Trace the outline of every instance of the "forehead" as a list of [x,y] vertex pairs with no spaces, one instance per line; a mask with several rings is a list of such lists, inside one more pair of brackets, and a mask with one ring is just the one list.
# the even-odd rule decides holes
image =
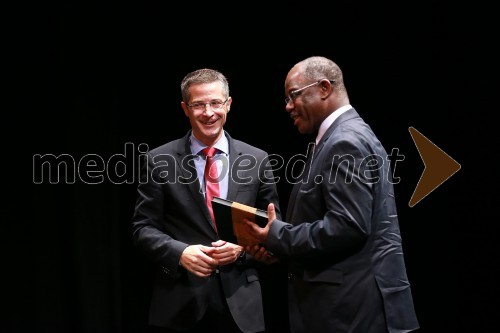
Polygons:
[[221,82],[215,81],[217,82],[205,83],[197,83],[190,85],[189,90],[192,99],[196,98],[205,97],[218,98],[223,97],[224,90]]
[[295,66],[289,72],[286,78],[285,83],[285,91],[289,91],[294,90],[301,87],[302,86],[304,82],[304,78],[302,74],[302,72],[299,67]]

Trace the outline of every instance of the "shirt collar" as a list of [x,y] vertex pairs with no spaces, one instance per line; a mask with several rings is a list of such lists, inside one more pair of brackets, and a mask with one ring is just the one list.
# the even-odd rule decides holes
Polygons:
[[326,118],[324,120],[321,124],[315,141],[317,146],[324,134],[334,121],[343,113],[347,111],[353,107],[349,104],[348,104],[339,108],[333,112]]
[[[200,141],[191,133],[190,138],[190,146],[192,154],[199,155],[203,149],[207,147],[207,145],[206,145]],[[229,143],[227,137],[223,134],[221,137],[213,146],[221,152],[227,155],[228,155],[229,149]]]

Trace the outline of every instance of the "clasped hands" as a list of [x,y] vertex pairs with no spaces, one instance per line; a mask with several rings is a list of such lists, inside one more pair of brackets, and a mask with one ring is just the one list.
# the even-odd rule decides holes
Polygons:
[[227,265],[235,262],[244,250],[242,246],[221,240],[216,241],[211,243],[212,246],[205,246],[200,244],[187,246],[181,255],[180,262],[185,269],[198,276],[203,277],[209,277],[215,269],[219,266]]
[[236,261],[244,250],[251,255],[258,261],[269,264],[278,261],[275,257],[261,245],[267,237],[271,224],[276,218],[274,204],[270,203],[268,206],[268,222],[266,226],[262,228],[247,219],[243,219],[248,231],[248,235],[251,239],[247,239],[248,243],[253,245],[248,245],[243,248],[242,246],[221,240],[212,243],[210,247],[199,244],[186,247],[181,256],[180,262],[183,267],[192,273],[200,277],[209,277],[217,267],[230,264]]

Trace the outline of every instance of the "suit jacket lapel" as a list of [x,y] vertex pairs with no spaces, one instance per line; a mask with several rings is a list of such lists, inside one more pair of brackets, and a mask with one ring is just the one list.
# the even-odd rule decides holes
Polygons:
[[293,186],[290,197],[286,217],[286,221],[290,222],[292,217],[295,206],[296,201],[296,197],[300,188],[303,183],[303,178],[308,176],[309,171],[310,173],[312,161],[316,155],[316,147],[313,141],[308,145],[307,158],[301,176],[297,183]]
[[229,164],[227,173],[226,177],[228,177],[228,187],[227,200],[235,200],[239,184],[235,182],[231,174],[231,166],[233,166],[235,161],[238,157],[242,155],[242,153],[238,146],[228,133],[224,132],[227,138],[229,143]]
[[293,210],[295,206],[296,197],[299,189],[301,185],[301,182],[297,182],[293,187],[290,195],[289,202],[287,209],[286,216],[286,222],[291,223],[292,216],[293,214]]
[[[316,150],[314,158],[318,156],[320,152],[323,148],[325,144],[326,141],[333,132],[339,125],[340,124],[345,121],[359,116],[358,114],[353,107],[347,111],[339,116],[332,124],[327,130],[322,137],[316,148]],[[313,160],[314,163],[314,159]]]
[[[312,169],[312,165],[315,161],[317,157],[325,145],[325,143],[329,137],[333,132],[339,125],[341,123],[345,121],[359,116],[359,114],[352,108],[339,116],[326,131],[318,144],[315,148],[314,153],[312,157],[312,161],[308,161],[306,164],[306,170],[305,173],[307,173]],[[290,223],[293,215],[293,211],[295,207],[297,194],[302,184],[302,180],[293,186],[290,196],[289,201],[286,217],[286,221]],[[309,167],[310,165],[310,169],[307,169]]]
[[[198,177],[196,177],[195,181],[189,182],[187,185],[190,191],[194,201],[197,205],[212,229],[215,230],[208,208],[205,202],[205,198],[203,194]],[[193,159],[194,157],[191,152],[189,138],[191,131],[189,131],[187,135],[181,140],[179,142],[177,149],[177,154],[176,159],[178,164],[178,168],[182,174],[185,179],[189,178],[189,172],[184,168],[182,164],[182,160],[186,158]],[[183,163],[186,165],[187,160]]]

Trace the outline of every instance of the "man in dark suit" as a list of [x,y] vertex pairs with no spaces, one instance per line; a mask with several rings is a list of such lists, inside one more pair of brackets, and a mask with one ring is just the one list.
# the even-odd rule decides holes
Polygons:
[[[292,332],[357,332],[361,333],[406,332],[416,330],[419,326],[414,309],[410,285],[407,277],[389,162],[386,151],[373,132],[350,104],[341,69],[332,61],[323,57],[310,57],[298,63],[289,72],[285,80],[286,108],[301,134],[315,134],[315,142],[308,154],[308,160],[300,181],[292,189],[286,216],[288,224],[277,219],[271,203],[268,207],[269,223],[264,229],[247,222],[255,237],[255,243],[264,243],[262,248],[246,249],[261,261],[288,260],[289,319]],[[267,251],[271,251],[275,257],[270,257]]]
[[[205,186],[209,181],[217,184],[217,196],[266,210],[269,201],[278,206],[278,197],[272,171],[266,161],[269,155],[262,150],[234,139],[223,129],[232,101],[227,80],[223,74],[211,69],[202,69],[187,74],[181,84],[182,100],[181,105],[191,124],[191,130],[182,138],[172,141],[145,154],[145,161],[142,166],[135,211],[132,221],[132,233],[135,244],[151,261],[158,264],[159,270],[154,285],[150,308],[149,323],[153,332],[259,332],[265,330],[260,281],[254,260],[240,246],[218,238],[217,224],[225,221],[214,221],[205,198]],[[202,153],[208,146],[216,149],[215,160],[218,177],[210,180],[204,180],[205,157]]]

